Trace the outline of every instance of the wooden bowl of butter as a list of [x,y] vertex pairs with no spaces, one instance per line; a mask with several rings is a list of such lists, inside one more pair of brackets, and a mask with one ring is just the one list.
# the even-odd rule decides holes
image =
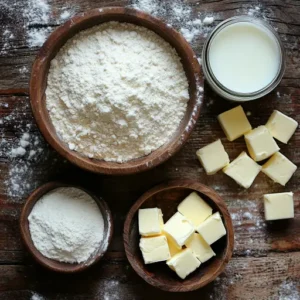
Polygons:
[[124,227],[124,244],[127,257],[134,270],[148,283],[163,290],[173,292],[186,292],[195,290],[205,286],[221,274],[232,256],[234,245],[234,232],[231,218],[224,201],[215,191],[208,187],[195,181],[187,180],[175,180],[155,187],[148,191],[140,197],[130,210],[127,216]]

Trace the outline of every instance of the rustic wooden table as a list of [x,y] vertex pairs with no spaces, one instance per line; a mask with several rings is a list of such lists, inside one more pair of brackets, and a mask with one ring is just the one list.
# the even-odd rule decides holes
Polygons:
[[[0,0],[0,7],[0,166],[0,299],[185,299],[189,297],[193,299],[300,299],[300,203],[299,170],[285,188],[273,183],[263,174],[259,175],[250,189],[244,190],[221,172],[214,176],[206,176],[195,157],[195,150],[220,137],[232,160],[246,147],[242,138],[233,143],[227,141],[216,119],[219,113],[234,106],[215,95],[209,87],[205,85],[205,102],[197,126],[188,142],[177,155],[162,165],[152,170],[138,175],[119,177],[97,175],[80,170],[64,160],[43,141],[34,122],[29,104],[28,85],[31,65],[40,45],[48,34],[61,23],[75,13],[98,7],[116,5],[129,5],[128,1],[66,0],[32,0]],[[235,231],[235,246],[234,255],[222,276],[205,288],[188,294],[171,294],[157,290],[147,284],[135,274],[125,257],[122,240],[123,221],[129,208],[144,191],[161,182],[180,178],[190,178],[211,186],[225,199],[233,219]],[[20,211],[27,195],[36,187],[51,180],[60,180],[83,185],[106,199],[113,213],[115,228],[114,237],[109,251],[102,261],[84,273],[71,276],[51,273],[35,263],[21,243],[18,222]],[[188,19],[213,14],[214,22],[205,30],[200,30],[193,42],[196,54],[200,57],[206,32],[221,21],[234,15],[247,14],[265,18],[278,30],[287,51],[287,68],[281,84],[274,92],[260,100],[243,104],[253,126],[264,124],[273,110],[277,109],[300,121],[300,2],[296,0],[232,1],[228,0],[210,1],[187,0],[181,6]],[[271,224],[265,224],[262,208],[262,195],[267,192],[293,191],[295,195],[295,219]],[[179,29],[189,21],[181,19],[177,22],[170,8],[179,1],[139,0],[139,5],[162,17]],[[300,160],[300,129],[287,145],[280,144],[282,152],[299,166]],[[23,156],[13,157],[11,150],[17,148],[24,133],[29,133],[29,143]]]

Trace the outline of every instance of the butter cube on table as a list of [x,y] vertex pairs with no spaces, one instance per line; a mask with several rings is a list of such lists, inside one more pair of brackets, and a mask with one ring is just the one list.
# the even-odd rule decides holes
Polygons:
[[265,218],[267,221],[272,220],[286,219],[290,218],[294,218],[294,208],[293,193],[291,192],[285,192],[283,193],[265,194],[264,197],[264,202]]
[[145,236],[151,236],[158,235],[162,233],[162,231],[164,223],[163,221],[161,209],[157,208],[147,208],[145,209],[139,209],[138,216],[139,227],[139,231],[140,235]]
[[298,122],[293,119],[276,110],[274,110],[267,123],[266,126],[270,132],[272,136],[281,142],[287,144],[290,138],[291,138],[298,126]]
[[284,186],[290,179],[295,172],[297,168],[297,166],[291,162],[288,158],[281,154],[282,153],[277,152],[264,164],[262,168],[262,172],[264,173],[274,181]]
[[167,265],[174,271],[176,272],[178,276],[182,279],[185,279],[188,275],[194,271],[199,267],[201,263],[200,262],[196,257],[191,250],[187,248],[183,250],[167,261]]
[[213,250],[208,244],[202,237],[202,236],[197,233],[194,233],[192,237],[187,241],[186,246],[187,248],[191,249],[195,256],[199,259],[202,264],[211,258],[216,255]]
[[219,122],[226,136],[229,141],[232,141],[242,136],[246,133],[250,131],[252,127],[248,120],[246,115],[242,107],[243,106],[238,106],[221,114],[218,117]]
[[222,169],[224,167],[229,164],[229,157],[222,144],[220,140],[218,140],[200,149],[196,152],[196,154],[200,162],[204,168],[207,174],[210,175],[214,174],[218,171]]
[[215,242],[225,235],[226,235],[226,230],[219,212],[215,212],[212,216],[209,217],[202,223],[197,227],[197,231],[209,245],[213,244]]
[[192,223],[181,214],[177,212],[165,223],[164,227],[164,231],[168,237],[172,239],[177,248],[180,249],[191,236],[194,232],[195,229]]
[[243,151],[240,155],[227,166],[223,169],[224,173],[229,176],[237,182],[237,183],[245,188],[249,188],[260,171],[262,167],[254,161],[244,152]]
[[189,220],[193,223],[194,227],[200,225],[206,218],[212,214],[212,208],[195,192],[193,192],[183,200],[179,205],[177,209],[183,215]]
[[267,128],[267,127],[263,126],[259,126],[251,131],[245,135],[245,139],[247,147],[251,157],[256,161],[260,161],[265,159],[269,157],[275,153],[276,152],[280,150],[280,149]]
[[165,261],[171,258],[167,241],[167,238],[163,235],[159,236],[151,237],[142,237],[140,240],[140,244],[139,244],[143,257],[145,264],[149,264],[162,261]]

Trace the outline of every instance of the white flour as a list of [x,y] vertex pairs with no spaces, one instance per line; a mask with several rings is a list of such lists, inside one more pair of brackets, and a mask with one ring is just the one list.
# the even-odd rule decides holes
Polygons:
[[298,282],[290,280],[286,280],[288,281],[285,281],[280,285],[278,289],[278,293],[279,297],[276,299],[283,300],[299,300],[300,298],[300,292],[298,286],[299,288],[299,280]]
[[104,224],[103,217],[96,203],[88,194],[77,188],[58,188],[45,195],[35,204],[28,218],[31,237],[36,248],[46,257],[59,261],[71,263],[80,263],[86,261],[98,248],[103,239]]
[[44,297],[43,297],[40,295],[36,293],[33,293],[31,296],[30,300],[45,300]]
[[109,22],[82,32],[67,42],[52,62],[48,78],[48,86],[46,92],[48,109],[53,123],[59,136],[68,144],[69,148],[90,157],[111,161],[122,162],[137,158],[148,154],[168,142],[178,127],[185,113],[189,96],[187,79],[178,55],[170,45],[153,32],[141,27],[125,23]]
[[[171,26],[175,27],[197,51],[200,43],[202,39],[203,41],[213,28],[212,24],[215,19],[218,15],[215,13],[202,10],[199,13],[191,4],[181,0],[176,0],[163,2],[159,0],[132,0],[132,7],[139,10],[144,11],[156,17],[164,19]],[[200,4],[196,2],[195,6],[197,7]]]

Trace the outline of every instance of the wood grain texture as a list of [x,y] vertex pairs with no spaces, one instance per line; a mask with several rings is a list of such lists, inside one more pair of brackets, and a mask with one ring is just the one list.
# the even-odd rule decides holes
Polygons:
[[[172,158],[155,169],[136,175],[112,177],[92,174],[79,169],[66,162],[41,139],[40,147],[42,150],[30,166],[32,172],[22,173],[25,181],[33,181],[36,186],[52,180],[62,181],[83,186],[106,200],[112,212],[115,227],[113,239],[109,251],[103,260],[86,272],[72,276],[52,273],[38,266],[24,248],[21,242],[18,222],[23,203],[34,187],[26,188],[21,194],[21,198],[10,196],[8,183],[14,161],[8,156],[10,148],[0,147],[0,297],[5,300],[18,299],[30,299],[34,291],[48,299],[172,299],[253,299],[270,300],[285,299],[282,292],[287,291],[286,284],[290,284],[296,300],[300,292],[300,173],[299,169],[285,187],[275,184],[263,174],[259,174],[251,188],[246,191],[221,172],[213,176],[206,176],[195,155],[196,150],[220,137],[232,160],[247,147],[242,138],[232,143],[227,141],[216,119],[217,114],[235,106],[214,94],[207,85],[205,87],[204,105],[194,131],[185,146]],[[221,277],[202,289],[185,295],[163,292],[150,286],[137,276],[126,259],[123,246],[122,234],[124,221],[127,213],[136,200],[148,189],[167,180],[184,178],[196,180],[216,190],[225,201],[232,216],[235,233],[235,247],[233,257]],[[250,112],[249,120],[254,127],[265,123],[274,109],[279,110],[300,122],[300,4],[297,0],[230,1],[226,0],[209,0],[205,1],[187,0],[193,6],[193,14],[213,11],[217,16],[214,25],[226,18],[244,13],[259,4],[267,20],[277,29],[286,49],[287,55],[287,68],[283,79],[276,91],[258,101],[250,102],[243,105],[246,112]],[[5,28],[16,29],[15,40],[7,51],[0,54],[0,119],[5,121],[0,126],[1,137],[14,144],[28,127],[31,135],[39,135],[31,113],[28,96],[28,84],[31,65],[39,47],[29,47],[21,13],[26,1],[17,1],[12,14],[8,14],[6,6],[13,2],[8,0],[2,0],[0,4],[0,36]],[[295,218],[287,222],[266,224],[263,217],[262,195],[267,192],[293,191],[295,196]],[[52,0],[51,5],[51,16],[47,24],[30,24],[31,28],[45,27],[55,28],[62,22],[59,16],[66,6],[73,8],[76,13],[101,6],[126,5],[127,1],[71,0]],[[300,162],[300,130],[298,129],[288,145],[280,144],[281,152],[299,166]],[[198,37],[193,45],[196,55],[200,56],[204,38]],[[0,49],[4,42],[0,37]]]

